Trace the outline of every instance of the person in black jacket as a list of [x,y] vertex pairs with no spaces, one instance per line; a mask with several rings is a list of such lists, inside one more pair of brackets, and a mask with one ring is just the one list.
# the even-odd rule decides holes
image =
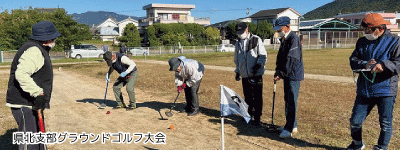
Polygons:
[[127,53],[127,49],[125,43],[122,43],[121,45],[120,52],[121,54],[126,55]]
[[[49,53],[50,49],[55,46],[56,38],[61,35],[56,29],[54,24],[51,22],[43,21],[35,24],[32,28],[32,34],[27,42],[21,46],[15,56],[11,65],[11,69],[7,93],[6,97],[7,101],[6,105],[11,108],[12,113],[18,125],[18,131],[26,133],[29,132],[35,133],[39,132],[39,127],[38,114],[42,114],[41,118],[43,118],[43,110],[46,108],[50,108],[50,100],[52,91],[53,77],[53,71]],[[26,149],[33,150],[45,149],[45,145],[41,144],[23,144],[19,144],[19,150]],[[42,125],[44,128],[44,119]]]
[[296,113],[297,109],[297,101],[299,94],[300,85],[300,81],[304,80],[304,71],[302,53],[302,47],[300,39],[290,28],[290,18],[285,16],[278,18],[275,22],[273,30],[277,31],[282,39],[282,43],[281,43],[277,57],[275,73],[274,77],[274,81],[279,81],[277,80],[283,79],[284,85],[284,93],[285,107],[286,123],[280,135],[281,138],[286,138],[291,137],[291,132],[297,132],[297,117]]
[[[103,55],[103,58],[107,63],[108,66],[110,66],[108,73],[106,75],[106,81],[109,82],[110,80],[109,78],[114,69],[115,70],[120,74],[120,76],[115,82],[113,88],[114,93],[116,100],[118,104],[114,109],[125,108],[128,110],[132,110],[136,108],[136,104],[134,88],[138,74],[137,68],[135,62],[130,59],[126,56],[122,54],[118,53],[115,53],[108,51]],[[123,101],[123,97],[121,92],[121,88],[126,85],[126,89],[129,97],[129,100],[130,104],[126,107]]]

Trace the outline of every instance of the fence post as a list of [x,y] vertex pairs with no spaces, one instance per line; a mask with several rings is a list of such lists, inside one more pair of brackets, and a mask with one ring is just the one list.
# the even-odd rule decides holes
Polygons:
[[1,44],[0,46],[0,63],[3,63],[3,51],[1,51]]
[[311,31],[309,31],[308,38],[309,39],[308,42],[309,40],[308,45],[308,49],[310,49],[311,35]]
[[348,46],[346,45],[348,36],[348,32],[346,32],[345,47],[346,48]]
[[[340,36],[341,38],[340,34],[341,36],[341,32],[339,32],[339,41],[338,39],[339,43],[341,43]],[[337,46],[337,45],[336,44],[336,46]],[[341,48],[341,45],[340,46]]]
[[332,36],[333,34],[332,39],[332,48],[333,50],[334,43],[333,45],[334,37],[334,33],[336,32],[333,32]]
[[205,46],[205,50],[204,48],[205,52],[206,53],[207,53],[206,48],[206,44]]
[[193,46],[193,51],[195,54],[195,46]]
[[327,49],[327,40],[326,42],[327,36],[327,32],[325,31],[324,45],[324,48]]
[[160,47],[160,56],[161,54],[161,45]]

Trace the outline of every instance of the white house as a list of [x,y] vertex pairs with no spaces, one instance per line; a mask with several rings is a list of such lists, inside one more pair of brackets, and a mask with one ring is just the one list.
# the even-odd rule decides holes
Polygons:
[[251,18],[251,22],[257,24],[258,22],[266,20],[271,23],[274,23],[276,19],[280,17],[285,16],[289,17],[291,20],[290,24],[291,30],[297,33],[299,32],[299,26],[300,18],[302,18],[302,15],[291,7],[287,7],[289,8],[282,8],[263,10],[259,11],[256,13],[248,17],[249,18]]
[[100,32],[100,36],[103,41],[112,41],[117,37],[122,36],[123,31],[127,24],[131,23],[135,25],[136,26],[138,26],[138,21],[133,19],[129,17],[126,19],[119,22],[114,18],[110,17],[108,17],[108,18],[97,26],[97,28]]
[[151,25],[155,23],[196,23],[202,25],[209,25],[211,20],[207,17],[194,17],[192,16],[190,11],[195,8],[195,5],[179,4],[153,4],[155,3],[144,6],[143,5],[143,10],[146,10],[146,18],[141,20],[141,22],[139,26],[144,27],[150,26]]

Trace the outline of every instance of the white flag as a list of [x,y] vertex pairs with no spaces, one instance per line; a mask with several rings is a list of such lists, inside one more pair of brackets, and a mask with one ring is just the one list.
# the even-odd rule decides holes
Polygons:
[[220,85],[220,106],[221,116],[227,116],[233,114],[237,114],[243,116],[247,123],[248,123],[251,117],[250,116],[247,110],[248,110],[248,106],[245,102],[239,95],[229,88],[225,87],[224,85]]

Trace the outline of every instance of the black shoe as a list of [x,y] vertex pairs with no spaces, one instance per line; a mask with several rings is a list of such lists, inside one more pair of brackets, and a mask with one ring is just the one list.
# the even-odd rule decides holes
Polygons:
[[260,126],[261,124],[260,120],[254,120],[250,122],[252,125],[256,126]]
[[357,145],[354,143],[354,141],[345,149],[348,150],[361,150],[365,148],[365,145],[363,141],[361,144]]
[[188,116],[193,116],[199,113],[199,111],[194,111],[190,113],[188,113]]

